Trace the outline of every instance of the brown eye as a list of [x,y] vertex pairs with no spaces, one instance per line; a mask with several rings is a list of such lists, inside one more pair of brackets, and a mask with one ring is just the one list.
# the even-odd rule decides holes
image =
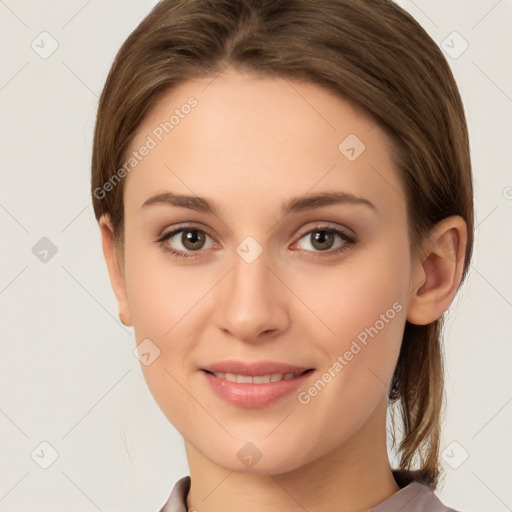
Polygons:
[[332,232],[325,230],[318,230],[310,233],[311,237],[310,239],[312,246],[321,251],[330,249],[334,243],[335,236]]
[[189,250],[194,251],[201,249],[204,245],[206,238],[204,232],[197,230],[182,230],[181,242],[185,248]]
[[166,250],[176,255],[184,258],[201,255],[206,249],[212,248],[216,245],[211,236],[201,229],[182,227],[159,236],[157,242]]
[[294,243],[295,247],[310,254],[313,257],[326,257],[333,256],[346,250],[357,243],[357,239],[341,230],[327,225],[317,225],[314,229],[310,230],[302,235],[298,242]]

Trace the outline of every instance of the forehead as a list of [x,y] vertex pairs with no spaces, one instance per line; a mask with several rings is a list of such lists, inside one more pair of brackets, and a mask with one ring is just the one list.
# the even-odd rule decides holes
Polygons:
[[126,178],[124,197],[134,206],[141,206],[150,195],[167,191],[218,198],[220,202],[236,198],[241,200],[239,206],[256,202],[262,206],[261,199],[279,198],[276,208],[289,197],[325,190],[343,190],[368,199],[385,209],[404,201],[404,193],[391,156],[391,141],[370,114],[352,103],[312,83],[299,83],[284,78],[260,77],[228,71],[218,77],[184,82],[171,90],[159,101],[139,127],[126,158],[145,146],[149,148]]

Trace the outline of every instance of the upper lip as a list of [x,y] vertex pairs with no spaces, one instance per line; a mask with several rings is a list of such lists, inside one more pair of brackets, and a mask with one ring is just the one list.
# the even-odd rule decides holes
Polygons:
[[285,363],[270,361],[262,361],[248,362],[233,360],[228,360],[224,361],[221,361],[210,364],[202,369],[212,372],[221,372],[249,376],[261,376],[276,373],[280,373],[284,374],[289,373],[301,373],[314,368],[293,365]]

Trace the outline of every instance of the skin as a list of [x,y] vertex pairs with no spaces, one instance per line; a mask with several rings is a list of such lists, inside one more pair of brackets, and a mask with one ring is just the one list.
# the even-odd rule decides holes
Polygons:
[[[409,252],[405,192],[391,157],[390,140],[370,116],[348,102],[315,85],[272,78],[258,78],[228,70],[215,79],[188,81],[168,92],[139,127],[130,151],[138,149],[155,128],[193,95],[199,103],[125,178],[125,245],[121,252],[114,242],[108,215],[99,219],[104,253],[123,324],[133,325],[137,343],[149,337],[161,353],[149,366],[141,365],[147,385],[164,414],[183,436],[192,480],[187,505],[200,511],[253,510],[365,511],[400,490],[392,475],[386,449],[386,401],[406,321],[423,325],[436,320],[451,303],[461,278],[467,233],[463,219],[455,216],[440,221],[425,244],[422,258],[413,261]],[[397,302],[402,308],[368,343],[306,406],[298,402],[295,392],[272,405],[250,410],[223,402],[207,385],[199,368],[223,359],[274,360],[314,368],[306,389],[344,353],[363,330],[372,326]],[[281,204],[295,197],[326,191],[345,191],[372,202],[376,209],[360,204],[338,204],[282,215]],[[165,192],[205,197],[219,208],[216,215],[163,204],[141,207],[149,197]],[[198,257],[178,260],[155,240],[184,222],[206,232],[204,244],[184,245],[181,232],[165,244]],[[348,244],[336,235],[329,247],[313,243],[318,223],[324,228],[339,229],[357,237],[356,244]],[[348,134],[356,134],[367,148],[351,163],[337,148]],[[264,251],[250,264],[235,249],[249,235],[255,239]],[[243,465],[236,453],[250,441],[263,456],[252,468]],[[344,244],[345,251],[326,256]]]

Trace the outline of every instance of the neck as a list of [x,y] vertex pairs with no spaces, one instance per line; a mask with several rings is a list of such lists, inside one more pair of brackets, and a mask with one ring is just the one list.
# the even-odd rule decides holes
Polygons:
[[208,460],[189,443],[184,441],[190,470],[191,484],[187,499],[187,508],[203,512],[223,512],[227,510],[282,512],[302,511],[315,512],[364,512],[382,502],[400,489],[393,476],[387,455],[385,422],[386,414],[386,402],[380,402],[369,421],[353,436],[335,449],[296,469],[278,474],[243,473],[223,468]]

